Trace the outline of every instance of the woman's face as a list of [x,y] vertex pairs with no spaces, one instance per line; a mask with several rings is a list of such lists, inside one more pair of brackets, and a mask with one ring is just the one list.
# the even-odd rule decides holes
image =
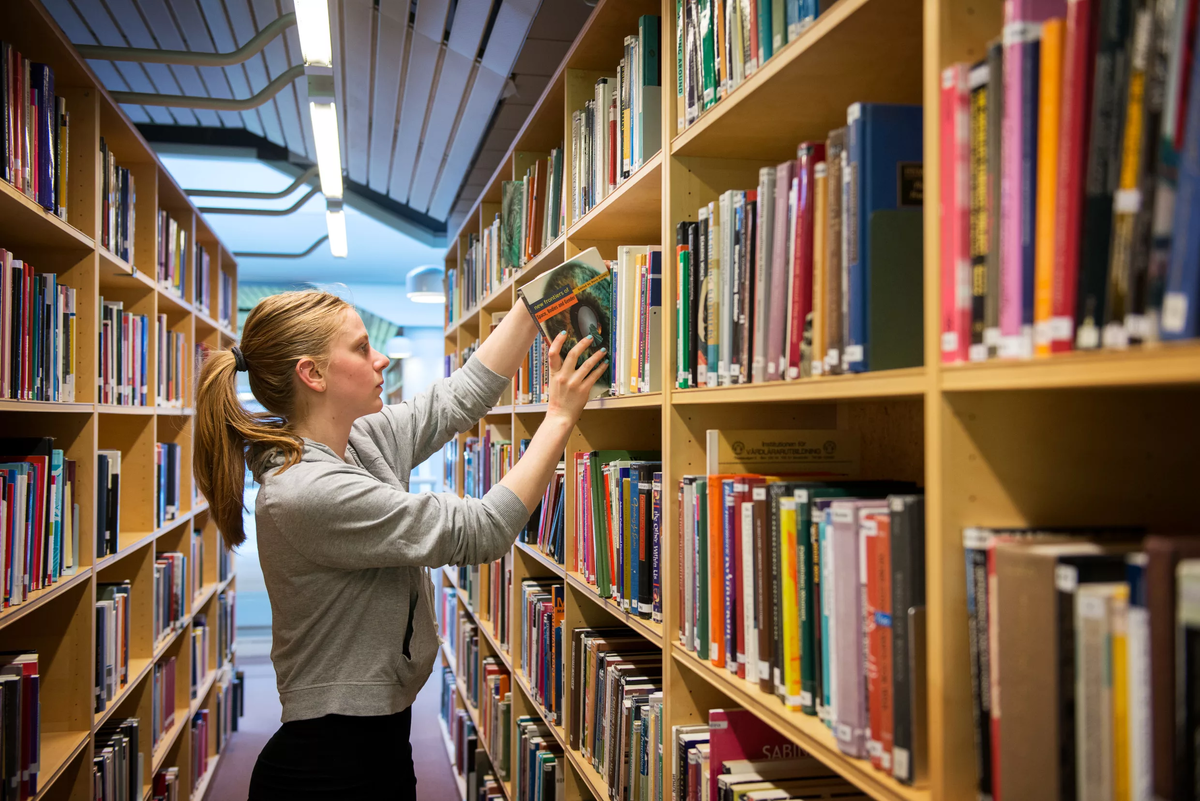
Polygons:
[[348,413],[355,419],[381,410],[384,378],[383,371],[389,364],[389,359],[371,347],[365,327],[357,312],[351,308],[343,311],[343,321],[340,332],[332,346],[329,358],[326,391],[332,406],[339,414]]

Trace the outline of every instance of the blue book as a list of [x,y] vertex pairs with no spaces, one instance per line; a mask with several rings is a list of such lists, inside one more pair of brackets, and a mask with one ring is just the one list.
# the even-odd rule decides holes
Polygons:
[[787,36],[786,41],[790,42],[798,37],[802,29],[802,19],[804,15],[803,7],[808,4],[804,0],[786,0],[785,9],[787,29]]
[[758,2],[758,8],[759,42],[758,65],[760,69],[773,54],[773,26],[771,4],[767,2]]
[[[1200,58],[1193,58],[1183,149],[1180,155],[1179,171],[1174,223],[1174,240],[1172,244],[1162,314],[1162,335],[1164,339],[1173,340],[1200,336],[1200,270]],[[1197,26],[1196,42],[1200,44],[1200,26]]]
[[62,568],[63,505],[64,501],[64,452],[58,448],[51,451],[50,468],[52,494],[50,506],[51,546],[49,572],[53,579],[56,580],[61,576]]
[[1037,160],[1040,100],[1040,38],[1032,38],[1020,44],[1024,51],[1021,73],[1021,95],[1024,106],[1021,116],[1021,159],[1020,166],[1022,187],[1029,188],[1020,199],[1021,304],[1021,355],[1025,356],[1033,340],[1036,252],[1037,188]]
[[843,198],[847,201],[844,211],[849,246],[846,261],[849,286],[846,302],[846,347],[843,355],[844,369],[854,373],[871,370],[867,347],[872,333],[869,329],[871,268],[870,261],[870,220],[879,211],[922,207],[923,111],[921,106],[866,103],[855,103],[848,108],[847,168],[844,172]]

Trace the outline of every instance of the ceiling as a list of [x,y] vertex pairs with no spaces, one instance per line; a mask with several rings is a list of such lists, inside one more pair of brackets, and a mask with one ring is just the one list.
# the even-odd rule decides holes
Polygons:
[[[329,0],[343,165],[351,192],[374,197],[433,221],[432,232],[453,230],[501,159],[592,9],[582,0]],[[246,43],[266,24],[293,9],[292,0],[42,0],[74,43],[226,53]],[[92,67],[109,90],[245,99],[292,66],[303,63],[294,25],[243,64],[226,67],[202,67],[89,60]],[[166,125],[211,134],[212,130],[245,131],[287,150],[295,163],[315,161],[305,82],[297,79],[259,108],[240,112],[125,105],[126,113],[146,131]],[[209,134],[194,141],[213,142]]]

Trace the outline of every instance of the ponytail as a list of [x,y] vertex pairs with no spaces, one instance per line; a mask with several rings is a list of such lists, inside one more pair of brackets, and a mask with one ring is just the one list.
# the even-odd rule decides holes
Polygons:
[[249,313],[243,334],[242,355],[254,395],[268,411],[256,413],[245,410],[237,396],[236,383],[238,361],[231,350],[211,351],[202,365],[196,400],[194,472],[199,488],[210,504],[211,511],[227,547],[232,548],[245,541],[243,492],[247,448],[254,444],[258,455],[280,450],[284,458],[283,470],[299,462],[303,451],[303,439],[290,428],[296,412],[294,365],[305,355],[324,365],[341,321],[340,312],[353,307],[335,295],[318,291],[287,292],[264,299]]

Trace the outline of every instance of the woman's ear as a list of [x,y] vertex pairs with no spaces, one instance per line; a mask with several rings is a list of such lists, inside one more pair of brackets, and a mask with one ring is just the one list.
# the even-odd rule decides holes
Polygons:
[[296,364],[296,374],[301,384],[316,392],[324,392],[326,388],[325,378],[316,362],[311,357],[302,357]]

